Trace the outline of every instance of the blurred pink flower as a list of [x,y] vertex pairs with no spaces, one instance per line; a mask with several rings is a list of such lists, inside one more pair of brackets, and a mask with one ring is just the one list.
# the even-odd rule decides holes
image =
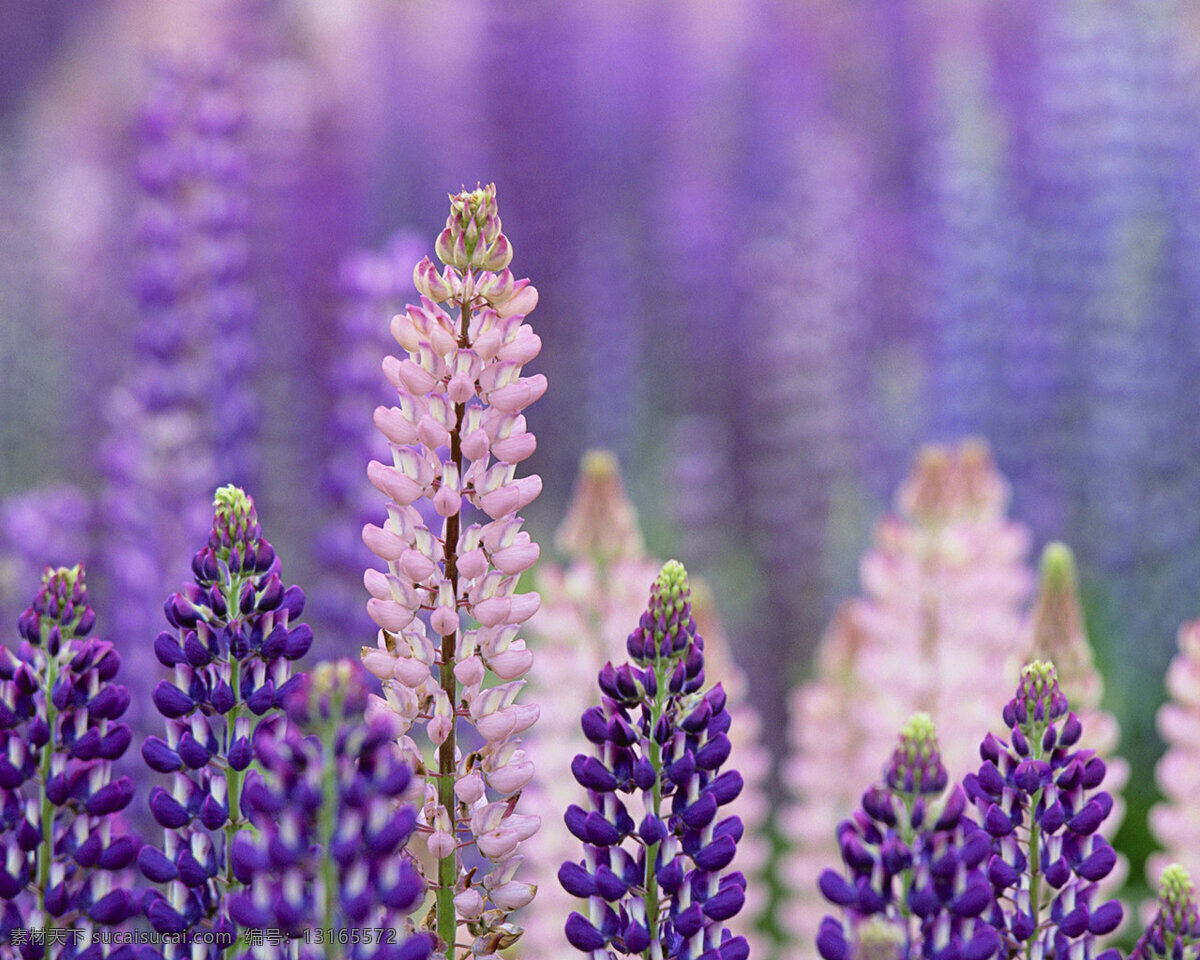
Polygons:
[[915,710],[929,713],[941,734],[942,756],[952,781],[960,779],[976,763],[978,740],[996,725],[1016,674],[1016,658],[1024,638],[1024,612],[1034,579],[1027,562],[1031,538],[1024,527],[1007,519],[1008,489],[985,444],[970,439],[956,448],[925,447],[897,497],[897,514],[883,519],[860,567],[864,597],[844,604],[818,650],[818,675],[793,694],[791,724],[792,755],[782,775],[792,799],[780,816],[780,832],[791,845],[780,870],[791,891],[791,902],[783,912],[789,932],[800,943],[812,943],[827,908],[815,885],[821,868],[838,857],[834,831],[889,759],[896,734]]

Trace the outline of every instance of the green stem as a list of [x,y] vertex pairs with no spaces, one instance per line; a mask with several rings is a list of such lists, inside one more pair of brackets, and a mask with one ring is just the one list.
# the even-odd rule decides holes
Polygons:
[[[1033,960],[1034,945],[1040,926],[1040,895],[1041,891],[1040,840],[1041,829],[1036,817],[1036,811],[1042,799],[1044,788],[1040,787],[1031,797],[1029,809],[1030,824],[1029,835],[1030,914],[1034,923],[1034,934],[1026,943],[1026,955],[1029,960]],[[1030,745],[1030,757],[1037,762],[1044,759],[1042,741],[1046,724],[1033,724],[1027,735]]]
[[[455,788],[456,713],[458,698],[458,686],[454,671],[458,630],[442,637],[440,675],[440,684],[452,710],[450,731],[438,750],[438,802],[450,815],[452,835],[458,837]],[[458,872],[458,847],[439,860],[436,902],[436,922],[438,935],[446,945],[446,960],[455,960],[457,921],[454,899]],[[443,549],[446,577],[456,604],[458,595],[457,549],[460,528],[460,516],[457,512],[446,519]],[[466,404],[455,404],[455,425],[450,434],[450,458],[462,478],[463,456],[461,448],[461,431]],[[470,303],[464,300],[460,302],[459,348],[469,347]]]
[[[662,792],[661,788],[662,756],[661,746],[654,737],[654,732],[665,712],[667,697],[667,685],[672,672],[673,660],[656,661],[655,673],[657,690],[651,711],[649,750],[649,760],[656,774],[652,789],[652,811],[655,817],[661,819]],[[646,860],[645,887],[643,898],[647,927],[651,937],[651,944],[643,953],[643,960],[655,960],[654,951],[658,933],[659,917],[659,891],[655,866],[661,843],[657,841],[647,849]]]
[[[339,685],[333,691],[329,722],[320,722],[320,736],[323,768],[322,803],[318,827],[321,858],[323,930],[334,930],[342,926],[338,922],[336,893],[339,888],[336,864],[331,854],[332,841],[336,826],[338,790],[338,774],[336,752],[337,733],[343,722],[342,700],[343,692]],[[341,960],[344,955],[343,945],[336,942],[336,937],[327,946],[326,960]]]
[[[241,815],[240,799],[244,772],[236,770],[227,765],[224,771],[229,816],[224,827],[226,868],[224,896],[228,896],[241,887],[234,874],[232,863],[232,848],[238,832],[245,828],[246,824]],[[230,653],[230,684],[236,701],[225,718],[225,750],[226,756],[235,739],[237,723],[242,714],[243,705],[236,699],[240,696],[240,661]],[[231,571],[229,583],[225,586],[225,600],[226,606],[225,625],[229,625],[238,618],[241,587],[246,578]],[[234,948],[234,953],[239,954],[249,947],[243,931],[239,936]]]
[[1029,860],[1030,882],[1030,912],[1034,922],[1034,936],[1026,943],[1026,952],[1029,960],[1033,960],[1033,949],[1040,923],[1040,890],[1041,882],[1040,859],[1040,826],[1035,819],[1035,812],[1042,796],[1043,788],[1039,788],[1031,799],[1030,810],[1030,845]]
[[53,853],[53,835],[54,813],[53,807],[47,795],[47,787],[51,772],[51,762],[55,744],[55,732],[57,711],[52,701],[52,692],[57,679],[59,666],[57,657],[48,657],[46,683],[43,693],[46,706],[46,718],[49,731],[49,740],[43,745],[40,763],[41,787],[41,815],[42,837],[38,854],[38,907],[42,917],[42,923],[47,929],[53,925],[45,909],[45,900],[50,878],[50,864]]
[[[240,797],[242,781],[242,772],[227,766],[225,772],[227,800],[229,811],[229,817],[225,825],[226,843],[226,896],[233,890],[237,882],[233,872],[231,852],[233,843],[241,826],[241,818]],[[227,749],[231,746],[235,737],[237,720],[240,716],[242,707],[241,703],[236,703],[226,717],[226,731]],[[236,658],[230,657],[230,672],[231,684],[236,696],[240,686],[240,663]]]

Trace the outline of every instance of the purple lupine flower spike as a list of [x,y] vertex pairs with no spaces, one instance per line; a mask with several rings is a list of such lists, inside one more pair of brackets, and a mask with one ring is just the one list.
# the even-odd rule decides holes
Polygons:
[[[1083,728],[1060,690],[1054,665],[1046,661],[1035,661],[1023,668],[1016,696],[1004,707],[1003,718],[1011,732],[1008,744],[990,733],[979,747],[983,762],[977,774],[967,775],[963,784],[992,843],[987,869],[995,897],[989,920],[1004,938],[1006,957],[1070,956],[1086,960],[1092,955],[1095,938],[1113,932],[1124,917],[1119,901],[1097,902],[1097,884],[1112,871],[1118,857],[1098,829],[1113,807],[1112,797],[1100,788],[1106,772],[1105,762],[1092,749],[1076,749]],[[1118,952],[1107,949],[1099,957],[1116,960]]]
[[1159,886],[1157,910],[1152,920],[1130,955],[1130,960],[1198,960],[1200,956],[1200,918],[1194,885],[1187,870],[1178,864],[1170,864],[1163,871]]
[[[521,798],[543,820],[537,843],[527,854],[526,867],[539,885],[537,905],[523,917],[522,960],[557,960],[571,953],[561,923],[574,901],[553,879],[563,861],[574,856],[579,843],[561,821],[561,812],[575,797],[577,784],[554,773],[567,769],[576,753],[590,748],[578,722],[581,708],[602,702],[593,680],[604,663],[624,656],[629,625],[638,621],[646,603],[646,584],[653,582],[663,564],[646,553],[634,506],[627,496],[615,456],[606,451],[594,450],[584,454],[572,499],[556,535],[557,546],[571,561],[565,568],[540,562],[537,583],[544,603],[529,625],[537,645],[539,669],[532,679],[541,713],[534,737],[539,770]],[[738,847],[738,866],[750,879],[764,870],[767,860],[765,782],[770,760],[760,740],[761,720],[746,696],[746,678],[733,659],[711,596],[702,583],[692,579],[692,614],[705,639],[706,675],[720,676],[732,722],[730,736],[746,786],[724,813],[740,816],[746,832]],[[731,927],[738,933],[751,929],[761,904],[752,878],[745,907]],[[753,953],[759,953],[753,934],[746,933]],[[580,692],[593,687],[585,702]]]
[[313,641],[310,627],[294,623],[304,607],[304,594],[297,586],[283,588],[276,553],[261,531],[252,499],[238,487],[224,486],[216,491],[212,529],[208,543],[192,560],[195,581],[167,600],[164,612],[177,633],[161,632],[154,644],[155,655],[173,674],[154,688],[153,703],[166,720],[166,738],[148,736],[141,751],[150,768],[173,777],[171,789],[153,787],[149,799],[150,812],[164,829],[163,847],[144,847],[138,861],[145,877],[167,887],[166,895],[153,890],[143,905],[154,928],[163,934],[207,930],[232,939],[233,929],[223,897],[241,884],[228,853],[235,836],[250,824],[240,805],[247,770],[254,758],[253,737],[259,726],[274,722],[288,693],[301,679],[291,675],[291,662],[305,655]]
[[[729,717],[720,683],[704,692],[703,639],[696,634],[686,570],[675,560],[661,569],[639,627],[628,637],[627,650],[633,662],[615,669],[610,662],[599,675],[603,704],[583,712],[584,735],[597,746],[594,755],[579,754],[571,765],[574,778],[587,790],[588,809],[572,804],[564,816],[569,830],[584,843],[584,860],[564,863],[558,877],[566,891],[588,899],[588,916],[573,911],[564,927],[569,943],[595,960],[623,955],[642,955],[679,960],[743,960],[749,954],[746,940],[724,928],[724,922],[739,913],[745,898],[745,879],[740,872],[728,872],[744,827],[737,816],[718,817],[719,810],[741,793],[742,777],[734,770],[720,771],[729,754]],[[645,814],[636,822],[621,796],[638,797]]]
[[[285,705],[290,723],[285,730],[265,726],[254,744],[263,770],[249,773],[242,805],[260,833],[255,840],[241,833],[233,843],[233,869],[245,888],[229,897],[230,915],[240,926],[281,930],[300,942],[298,950],[270,943],[250,947],[251,960],[426,960],[433,943],[428,933],[414,933],[406,916],[424,896],[423,880],[403,851],[417,821],[413,807],[398,803],[412,780],[394,742],[397,732],[395,720],[382,713],[367,722],[362,719],[368,696],[363,667],[346,659],[319,665],[290,694]],[[381,930],[383,935],[348,944],[322,936],[327,931],[360,930]]]
[[847,960],[851,957],[938,958],[949,960],[987,960],[1000,949],[999,937],[983,916],[991,903],[991,890],[983,868],[990,848],[987,835],[965,814],[966,798],[960,786],[946,793],[948,779],[930,715],[917,712],[906,724],[881,782],[867,790],[862,799],[862,809],[840,824],[837,835],[846,874],[828,869],[821,874],[818,887],[827,900],[842,908],[843,919],[825,916],[815,941],[823,960]]
[[[129,727],[119,720],[130,703],[127,689],[113,682],[121,661],[111,643],[88,636],[96,620],[88,599],[82,566],[44,570],[42,587],[18,623],[23,640],[17,650],[0,650],[0,842],[5,849],[0,864],[0,897],[7,902],[0,920],[0,942],[11,943],[15,928],[73,929],[88,934],[96,926],[116,926],[138,911],[138,902],[122,873],[132,863],[140,843],[125,831],[119,814],[131,801],[135,790],[129,777],[112,778],[112,763],[124,754],[131,739]],[[22,943],[18,955],[29,959],[45,956],[46,944]],[[71,960],[91,936],[81,936],[79,945],[68,939],[59,956]],[[107,957],[127,955],[115,949]]]

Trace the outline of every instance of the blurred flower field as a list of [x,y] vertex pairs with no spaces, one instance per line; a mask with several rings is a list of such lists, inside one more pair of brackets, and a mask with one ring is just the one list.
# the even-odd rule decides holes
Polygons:
[[[710,679],[721,679],[741,778],[739,868],[752,877],[741,922],[756,957],[809,957],[824,913],[816,877],[839,856],[833,833],[883,768],[914,709],[931,715],[952,781],[976,768],[979,740],[999,723],[1026,659],[1053,657],[1064,692],[1108,763],[1106,836],[1118,855],[1102,889],[1126,902],[1125,947],[1169,857],[1200,871],[1200,824],[1188,805],[1197,781],[1200,556],[1200,16],[1183,0],[1069,0],[1041,5],[951,0],[337,0],[45,0],[0,8],[0,619],[10,648],[45,567],[84,563],[97,632],[120,656],[134,743],[162,730],[153,700],[164,600],[184,587],[211,525],[213,490],[229,483],[248,490],[313,630],[311,658],[354,658],[376,642],[362,572],[378,562],[361,533],[388,515],[366,466],[401,441],[371,416],[398,389],[379,365],[397,346],[390,318],[421,298],[412,273],[443,227],[447,195],[494,182],[515,276],[536,284],[536,348],[525,372],[549,382],[514,434],[508,458],[542,483],[522,493],[521,589],[542,593],[528,629],[530,700],[542,707],[525,745],[537,775],[524,794],[544,826],[527,844],[526,868],[563,917],[534,914],[513,957],[558,957],[568,901],[553,874],[575,840],[559,827],[580,710],[601,702],[594,676],[635,628],[663,559],[686,564]],[[152,826],[136,749],[113,767],[137,783],[130,821]]]

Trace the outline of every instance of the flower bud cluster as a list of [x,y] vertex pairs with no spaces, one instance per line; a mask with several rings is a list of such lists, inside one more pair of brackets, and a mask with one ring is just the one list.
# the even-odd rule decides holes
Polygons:
[[860,956],[986,960],[999,950],[1000,938],[984,917],[992,902],[991,889],[983,868],[990,850],[990,839],[966,813],[966,795],[957,784],[944,798],[948,779],[929,715],[918,713],[906,724],[882,782],[865,791],[861,810],[840,825],[836,835],[847,875],[828,869],[820,875],[819,888],[826,899],[843,908],[844,919],[825,916],[816,939],[818,950],[824,960],[845,960]]
[[239,805],[245,773],[254,759],[253,741],[259,724],[274,722],[289,691],[300,682],[291,675],[291,662],[306,654],[314,638],[309,626],[294,624],[306,601],[299,587],[283,587],[274,548],[262,536],[252,499],[239,488],[227,486],[216,491],[213,524],[208,544],[192,559],[195,581],[167,600],[164,612],[177,633],[161,632],[153,645],[156,656],[173,674],[154,688],[153,703],[165,719],[166,737],[148,736],[141,751],[149,767],[172,777],[170,790],[156,785],[149,795],[150,812],[164,829],[163,847],[143,847],[138,863],[147,879],[167,885],[167,896],[153,890],[145,902],[146,914],[158,932],[177,933],[199,929],[232,932],[223,897],[238,882],[227,853],[234,836],[249,823]]
[[[368,694],[362,666],[343,660],[319,665],[290,692],[285,705],[290,724],[260,728],[254,748],[263,771],[248,774],[242,804],[259,835],[254,839],[241,832],[234,841],[231,857],[234,874],[244,889],[229,896],[230,916],[242,927],[280,929],[300,941],[308,930],[381,928],[394,936],[405,927],[407,913],[419,903],[424,891],[422,880],[403,851],[417,819],[413,807],[399,803],[412,778],[393,741],[394,727],[385,718],[363,721]],[[293,960],[424,960],[433,944],[426,933],[385,942],[304,944]],[[250,947],[252,960],[272,960],[283,955],[279,945],[265,944]]]
[[1131,953],[1130,960],[1198,960],[1200,956],[1200,914],[1198,910],[1194,885],[1188,872],[1178,864],[1170,864],[1163,871],[1159,887],[1157,908],[1154,917]]
[[[120,719],[131,702],[126,688],[114,682],[121,660],[110,642],[87,636],[95,623],[82,567],[46,569],[32,605],[19,618],[22,641],[16,651],[0,649],[0,842],[4,851],[0,866],[0,897],[7,901],[0,922],[0,940],[7,943],[14,928],[53,927],[89,930],[92,925],[118,925],[140,908],[123,873],[136,857],[139,842],[125,831],[119,814],[131,801],[135,790],[129,777],[112,777],[112,764],[123,755],[131,740],[130,728]],[[45,945],[27,944],[20,949],[22,957],[42,957]],[[73,946],[63,957],[74,957]]]
[[[391,331],[404,354],[384,360],[383,371],[396,392],[397,404],[375,410],[375,423],[389,443],[391,463],[370,462],[368,478],[389,500],[385,524],[365,526],[362,538],[388,569],[366,571],[367,611],[380,628],[376,646],[362,648],[364,666],[384,682],[384,696],[369,709],[397,716],[407,759],[428,784],[419,827],[429,852],[437,860],[438,934],[451,957],[459,925],[467,928],[472,955],[491,956],[521,935],[507,915],[533,898],[534,886],[514,880],[518,844],[537,830],[537,819],[515,813],[515,797],[533,776],[533,767],[516,737],[537,719],[538,707],[516,702],[533,657],[519,631],[540,605],[537,593],[517,593],[518,578],[536,562],[540,553],[517,514],[541,492],[539,476],[516,477],[517,467],[537,446],[521,411],[545,392],[545,376],[522,376],[522,367],[539,353],[542,342],[523,319],[537,304],[537,293],[527,280],[515,281],[506,266],[512,254],[497,216],[494,186],[457,195],[437,250],[447,267],[440,275],[427,258],[415,267],[414,280],[422,299],[392,320]],[[463,871],[460,852],[472,846],[491,864],[489,872]],[[409,732],[422,728],[438,754],[432,770]],[[459,749],[459,727],[474,730],[471,750]]]
[[599,676],[603,704],[584,711],[583,734],[596,746],[594,755],[579,754],[571,766],[576,781],[587,790],[588,808],[572,804],[565,817],[569,831],[584,843],[584,860],[564,863],[558,877],[568,893],[588,899],[588,916],[573,911],[565,926],[567,940],[577,949],[597,958],[640,954],[689,960],[741,960],[749,954],[746,940],[724,928],[724,922],[739,913],[745,901],[745,879],[740,872],[727,872],[744,828],[738,816],[719,817],[720,808],[734,800],[742,789],[742,777],[734,770],[720,771],[730,753],[729,714],[720,684],[704,692],[703,640],[696,633],[685,569],[671,560],[661,569],[639,627],[628,637],[627,650],[633,662],[617,668],[608,663]]
[[507,267],[512,257],[512,249],[501,229],[501,222],[497,213],[494,183],[485,188],[450,196],[451,212],[445,228],[436,241],[436,253],[444,263],[459,270],[498,271]]
[[[1100,789],[1106,770],[1103,760],[1091,749],[1075,749],[1083,729],[1060,689],[1053,664],[1037,660],[1023,668],[1018,690],[1003,710],[1004,721],[1011,731],[1008,744],[990,733],[979,747],[983,762],[977,773],[966,776],[964,786],[992,843],[986,871],[996,897],[988,919],[1015,949],[1033,949],[1036,955],[1090,957],[1096,937],[1111,933],[1122,922],[1123,909],[1117,900],[1097,904],[1097,884],[1113,870],[1117,855],[1098,829],[1112,809],[1112,796]],[[1110,949],[1099,956],[1116,958],[1118,954]]]
[[[1100,830],[1107,839],[1114,837],[1122,822],[1124,806],[1120,791],[1129,779],[1129,763],[1116,753],[1120,738],[1120,726],[1115,716],[1100,707],[1104,689],[1103,678],[1095,667],[1093,653],[1086,631],[1073,553],[1064,543],[1047,544],[1042,553],[1038,594],[1029,618],[1028,628],[1029,636],[1022,663],[1038,660],[1051,661],[1055,666],[1059,686],[1083,728],[1087,730],[1089,745],[1106,764],[1105,789],[1113,798],[1113,807]],[[1102,885],[1102,891],[1116,891],[1124,881],[1128,863],[1119,854],[1117,864]]]

